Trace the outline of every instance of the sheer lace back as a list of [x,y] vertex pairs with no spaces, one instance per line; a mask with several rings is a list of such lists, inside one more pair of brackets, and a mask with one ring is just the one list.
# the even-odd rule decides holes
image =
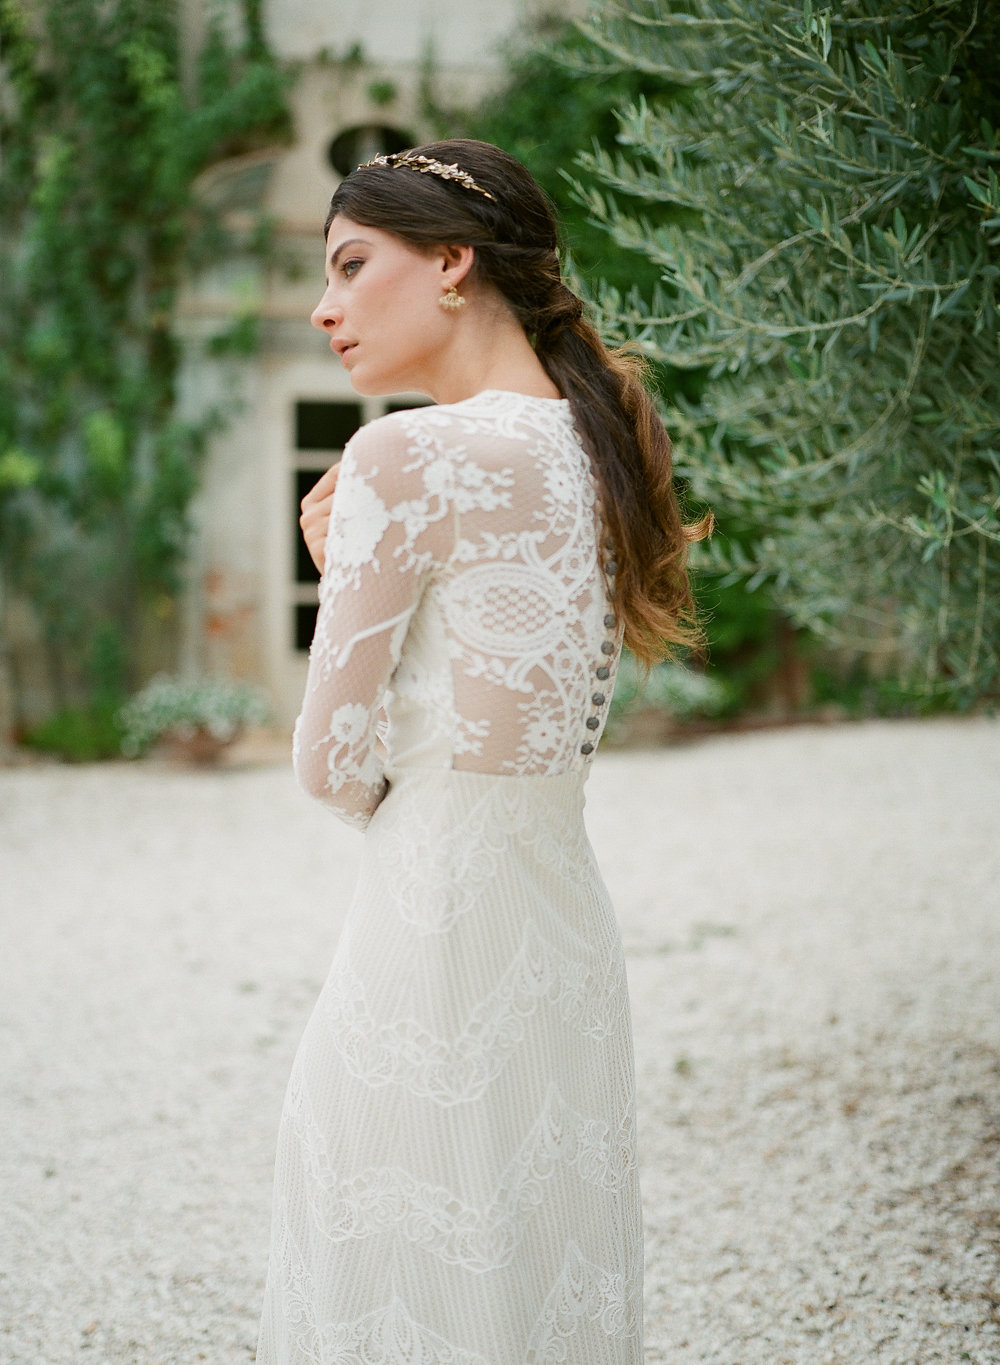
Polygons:
[[[601,528],[596,487],[567,402],[489,390],[461,403],[391,414],[362,429],[346,448],[332,510],[306,696],[296,729],[295,766],[302,785],[351,822],[365,825],[385,792],[387,774],[404,765],[446,767],[490,774],[549,776],[581,768],[590,760],[603,729],[620,645],[620,632],[609,603],[602,568]],[[388,718],[384,755],[379,752],[375,726],[382,706]]]

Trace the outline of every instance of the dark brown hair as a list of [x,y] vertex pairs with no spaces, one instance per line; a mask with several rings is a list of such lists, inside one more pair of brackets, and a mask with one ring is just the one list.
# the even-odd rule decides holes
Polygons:
[[458,138],[417,147],[413,152],[467,172],[487,195],[438,175],[388,166],[368,166],[351,173],[333,194],[325,232],[336,215],[389,232],[414,245],[471,245],[475,252],[474,272],[499,292],[532,339],[539,359],[558,390],[570,401],[573,418],[600,484],[605,524],[618,569],[609,583],[614,604],[624,622],[624,641],[646,665],[666,655],[672,646],[700,644],[686,567],[689,542],[704,537],[710,529],[710,516],[693,526],[683,524],[673,488],[670,440],[643,383],[644,361],[626,350],[609,350],[583,314],[582,302],[563,281],[559,264],[557,224],[547,198],[521,163],[492,144]]

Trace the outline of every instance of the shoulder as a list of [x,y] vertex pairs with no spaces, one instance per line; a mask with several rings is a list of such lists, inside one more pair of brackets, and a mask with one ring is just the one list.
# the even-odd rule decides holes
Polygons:
[[428,404],[387,414],[366,424],[352,436],[344,450],[344,470],[387,489],[395,486],[401,491],[421,482],[442,493],[467,466],[479,464],[488,469],[510,453],[509,433],[490,411],[482,412],[474,399],[453,404]]
[[433,442],[423,440],[406,413],[394,413],[373,421],[354,434],[345,447],[331,505],[327,547],[327,577],[332,583],[355,582],[361,565],[389,559],[403,570],[427,567],[434,559],[447,557],[451,549],[454,526],[454,476],[452,462],[438,452]]
[[447,456],[447,443],[439,441],[434,423],[428,421],[427,414],[438,410],[426,407],[391,413],[371,421],[356,432],[347,443],[342,460],[343,474],[350,479],[360,479],[377,489],[384,498],[397,500],[415,496],[420,490],[444,493],[451,484],[451,466]]
[[345,447],[345,457],[350,456],[355,463],[361,464],[376,461],[381,453],[404,453],[412,447],[416,450],[425,446],[428,424],[423,414],[428,410],[419,408],[392,412],[370,421],[355,432]]
[[447,404],[428,403],[412,408],[401,409],[370,421],[352,437],[347,448],[357,456],[376,455],[379,449],[408,450],[417,453],[433,448],[440,453],[467,448],[469,442],[485,436],[507,434],[507,413],[488,402],[491,395],[485,394]]

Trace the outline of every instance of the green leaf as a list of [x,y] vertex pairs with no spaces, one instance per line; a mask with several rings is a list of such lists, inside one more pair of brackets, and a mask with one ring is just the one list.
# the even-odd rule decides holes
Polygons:
[[27,488],[37,483],[41,475],[42,467],[39,461],[26,452],[16,447],[9,447],[0,457],[0,495],[6,492]]

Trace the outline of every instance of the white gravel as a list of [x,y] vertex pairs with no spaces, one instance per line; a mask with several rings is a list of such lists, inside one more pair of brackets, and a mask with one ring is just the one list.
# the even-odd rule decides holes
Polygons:
[[[914,1365],[1000,1362],[1000,723],[978,719],[801,728],[649,752],[601,754],[589,786],[588,825],[623,923],[633,991],[647,1226],[647,1361],[681,1365]],[[266,1255],[274,1134],[293,1049],[319,987],[353,886],[361,839],[299,793],[285,765],[243,763],[208,774],[153,765],[70,768],[41,765],[0,770],[0,1067],[5,1105],[0,1153],[0,1361],[10,1365],[219,1365],[252,1360]]]

